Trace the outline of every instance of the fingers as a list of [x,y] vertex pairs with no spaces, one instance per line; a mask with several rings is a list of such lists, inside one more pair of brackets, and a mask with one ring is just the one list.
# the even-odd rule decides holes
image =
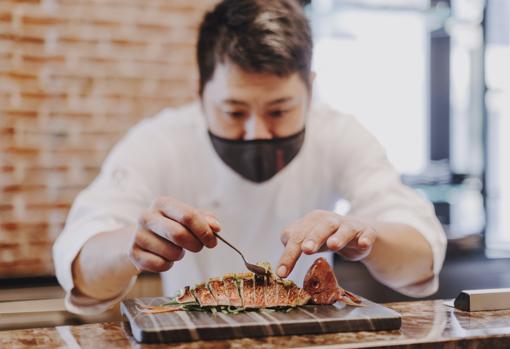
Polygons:
[[372,227],[368,227],[364,230],[363,230],[358,239],[358,246],[361,248],[368,248],[372,246],[374,244],[377,237],[376,231]]
[[212,212],[203,210],[202,212],[204,215],[209,225],[213,231],[213,232],[217,232],[221,231],[221,227],[219,222],[215,215]]
[[216,217],[210,212],[200,211],[166,196],[156,200],[151,209],[146,211],[139,219],[139,228],[135,236],[134,242],[130,251],[130,258],[137,269],[159,272],[168,270],[174,262],[183,258],[185,249],[194,252],[200,251],[204,245],[211,248],[216,246],[217,242],[213,232],[220,231],[221,227]]
[[320,219],[308,234],[304,240],[301,247],[303,252],[306,254],[312,254],[318,252],[319,250],[324,244],[329,237],[337,230],[339,223],[340,218],[337,216],[330,215],[321,219]]
[[203,245],[187,228],[180,224],[165,217],[159,213],[149,211],[143,215],[140,221],[141,225],[146,229],[173,243],[178,246],[193,252],[198,252],[202,249]]
[[331,235],[327,240],[326,244],[331,251],[339,251],[344,248],[347,244],[355,238],[358,233],[358,229],[351,222],[345,221],[340,223],[340,225],[334,234]]
[[[217,245],[217,240],[213,233],[213,229],[210,227],[208,219],[199,210],[195,209],[190,206],[170,198],[166,197],[157,200],[154,207],[159,210],[164,216],[181,224],[187,228],[199,241],[207,247],[212,248]],[[217,229],[219,224],[215,225]]]
[[296,263],[302,253],[311,254],[327,249],[338,252],[351,258],[361,259],[368,255],[376,238],[376,234],[375,230],[356,218],[341,216],[332,212],[317,210],[310,213],[284,230],[281,236],[281,241],[285,246],[284,251],[280,259],[277,274],[281,277],[285,277],[289,275]]
[[364,227],[361,231],[357,233],[356,237],[347,244],[339,253],[346,258],[352,260],[359,260],[367,256],[370,252],[377,238],[376,232],[373,228],[369,227]]
[[170,262],[159,256],[144,250],[136,245],[131,249],[130,258],[135,266],[139,270],[144,270],[152,272],[162,272],[166,271],[171,268],[174,263]]
[[302,252],[302,245],[304,236],[312,229],[315,222],[311,220],[306,215],[305,217],[295,222],[284,229],[281,235],[281,241],[285,247],[279,262],[276,273],[281,277],[287,277],[293,269]]
[[184,257],[184,252],[183,248],[179,247],[163,238],[147,230],[143,230],[138,232],[135,238],[135,244],[145,251],[155,254],[164,259],[170,262],[178,261]]
[[308,215],[295,222],[288,226],[282,231],[281,236],[281,243],[285,246],[290,238],[297,235],[302,236],[312,229],[315,224],[315,221],[309,220]]
[[342,224],[339,228],[327,241],[327,245],[330,250],[338,252],[347,259],[354,260],[359,260],[365,257],[369,254],[377,236],[375,230],[368,226],[359,227],[354,222],[347,222]]
[[296,263],[302,252],[301,248],[302,240],[297,240],[292,236],[287,242],[285,246],[284,251],[280,259],[277,270],[277,275],[283,278],[288,276],[293,269]]

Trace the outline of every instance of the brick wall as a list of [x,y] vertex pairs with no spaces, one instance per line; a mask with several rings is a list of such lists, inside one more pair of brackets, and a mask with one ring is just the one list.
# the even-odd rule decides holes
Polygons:
[[48,275],[53,273],[51,254],[52,243],[62,228],[69,208],[75,195],[95,177],[107,152],[132,124],[168,105],[178,105],[192,100],[195,96],[196,84],[194,49],[197,28],[205,9],[210,8],[214,0],[0,0],[0,277]]

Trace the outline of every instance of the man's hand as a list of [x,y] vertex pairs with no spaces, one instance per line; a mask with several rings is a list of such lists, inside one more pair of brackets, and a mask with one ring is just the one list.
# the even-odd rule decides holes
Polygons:
[[155,201],[151,208],[142,214],[129,254],[130,259],[139,271],[145,270],[153,272],[162,272],[170,269],[174,262],[182,259],[186,250],[194,252],[200,251],[205,246],[211,249],[217,245],[217,240],[213,232],[220,232],[220,225],[216,218],[210,213],[198,210],[168,197],[161,197]]
[[360,260],[369,255],[377,236],[376,231],[369,225],[355,218],[347,216],[342,216],[333,212],[319,210],[315,210],[308,214],[304,217],[284,229],[281,236],[281,240],[285,247],[277,269],[277,273],[280,277],[284,277],[288,276],[294,267],[301,253],[312,254],[328,250],[337,252],[345,258],[351,260]]

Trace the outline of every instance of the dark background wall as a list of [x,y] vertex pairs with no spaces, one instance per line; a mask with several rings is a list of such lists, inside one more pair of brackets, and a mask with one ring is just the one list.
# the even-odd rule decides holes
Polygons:
[[[456,297],[461,290],[491,288],[510,287],[510,259],[503,258],[499,259],[488,259],[481,250],[470,251],[457,251],[450,248],[447,254],[443,269],[440,274],[439,289],[437,293],[425,298],[430,299],[446,299]],[[400,294],[381,284],[374,279],[362,263],[345,262],[338,257],[335,261],[335,271],[341,286],[376,302],[389,302],[411,300],[413,299]]]

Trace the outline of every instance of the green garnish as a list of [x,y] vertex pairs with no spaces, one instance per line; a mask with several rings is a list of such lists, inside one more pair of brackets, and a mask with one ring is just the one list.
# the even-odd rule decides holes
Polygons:
[[247,309],[242,307],[228,306],[210,306],[202,307],[195,303],[182,304],[182,309],[186,311],[190,311],[209,312],[213,314],[220,312],[224,314],[238,314],[243,312],[252,311],[260,311],[262,310],[270,312],[289,312],[296,307],[290,307],[282,306],[270,308],[253,308]]
[[178,302],[177,300],[173,299],[171,299],[171,300],[165,303],[161,304],[161,306],[178,306],[193,305],[197,305],[199,304],[193,301],[187,302]]
[[[247,280],[252,280],[255,285],[255,275],[251,272],[243,272],[241,273],[232,273],[226,274],[222,277],[209,278],[207,282],[196,284],[194,288],[189,289],[189,287],[178,291],[178,295],[162,305],[163,306],[176,306],[186,311],[197,311],[215,313],[220,312],[226,314],[236,314],[248,311],[262,311],[260,310],[271,312],[289,312],[295,308],[295,305],[279,306],[268,308],[253,308],[247,309],[242,306],[239,307],[222,305],[220,306],[201,306],[195,293],[195,289],[204,287],[214,296],[213,290],[211,288],[210,283],[214,281],[220,281],[228,279],[233,279],[240,297],[243,298],[243,283]],[[260,262],[256,264],[266,269],[267,277],[286,288],[296,285],[292,280],[277,278],[275,274],[272,273],[271,266],[269,263]],[[195,299],[195,300],[182,303],[178,302],[178,298],[183,296],[187,288]]]

